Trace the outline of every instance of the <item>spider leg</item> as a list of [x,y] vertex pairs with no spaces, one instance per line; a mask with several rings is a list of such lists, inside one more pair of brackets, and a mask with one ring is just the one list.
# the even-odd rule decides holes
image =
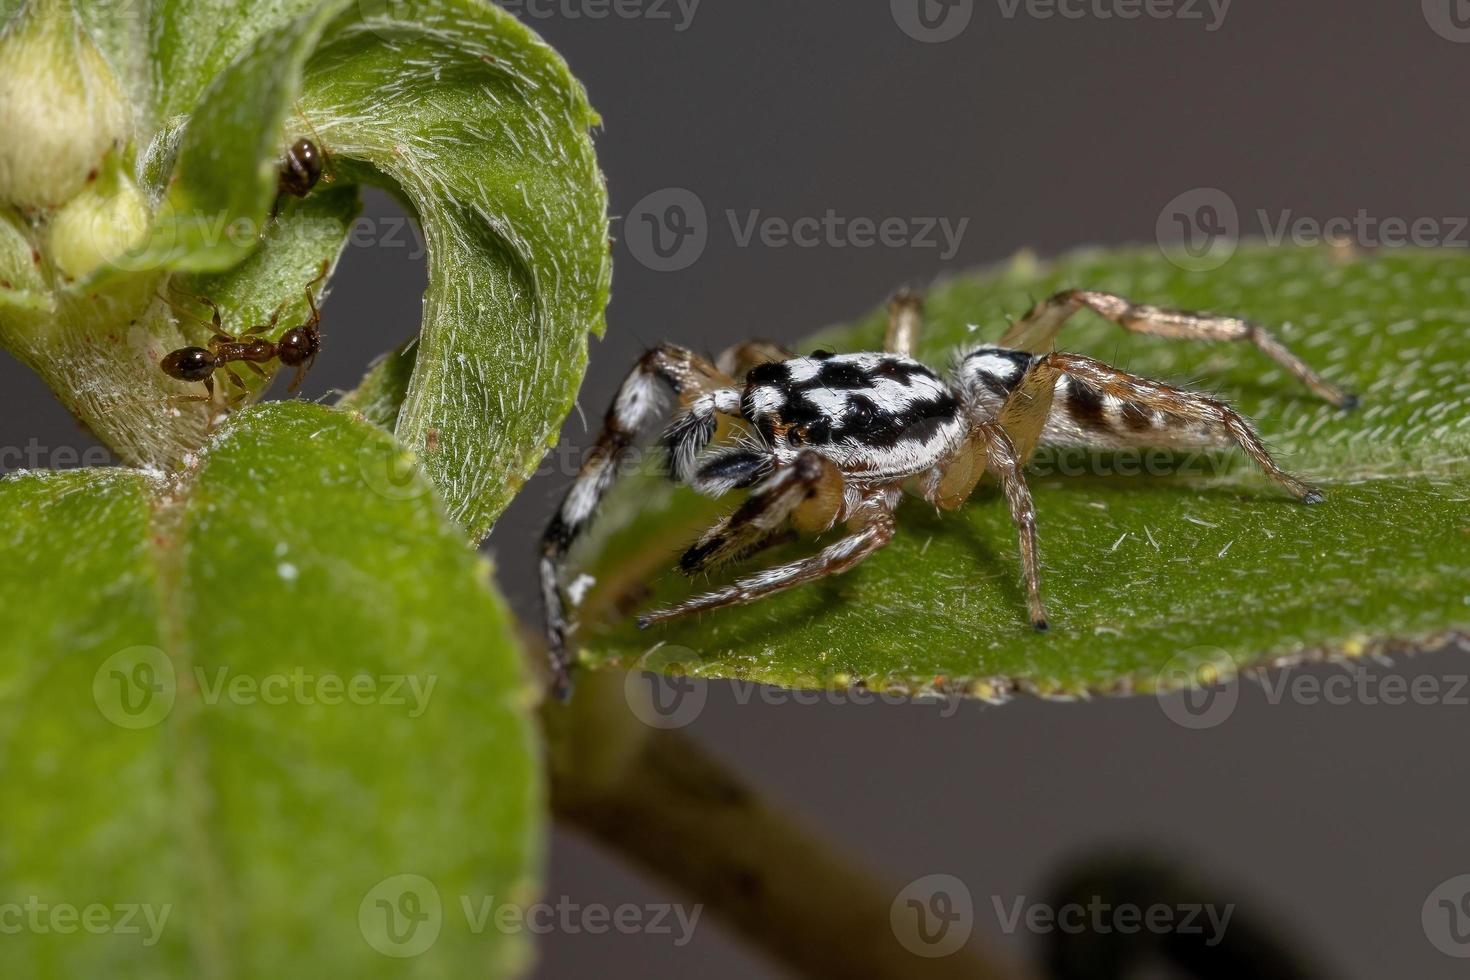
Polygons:
[[815,555],[762,571],[738,580],[731,585],[639,617],[637,624],[642,628],[698,612],[751,602],[772,594],[849,570],[891,541],[895,532],[894,516],[886,507],[874,506],[863,512],[861,522],[853,533],[833,543]]
[[626,378],[606,414],[602,430],[542,538],[539,571],[550,665],[556,696],[564,699],[570,695],[570,665],[566,644],[569,627],[561,583],[566,556],[589,523],[634,448],[635,439],[662,415],[664,388],[672,391],[687,406],[667,432],[666,439],[671,445],[675,476],[683,463],[691,465],[695,456],[713,437],[716,425],[714,413],[719,407],[738,409],[738,393],[732,405],[711,397],[697,405],[706,394],[721,389],[734,394],[733,381],[705,359],[685,349],[665,344],[646,353]]
[[1060,292],[1042,301],[1008,329],[1000,345],[1042,355],[1049,352],[1057,335],[1071,316],[1084,307],[1133,333],[1179,339],[1207,341],[1233,341],[1250,343],[1297,378],[1318,396],[1341,409],[1352,409],[1359,403],[1357,397],[1328,382],[1265,328],[1244,319],[1134,304],[1126,298],[1112,293],[1072,289]]
[[1052,414],[1057,383],[1061,375],[1060,370],[1043,359],[1038,357],[1025,369],[1020,380],[1006,397],[997,416],[997,421],[1013,445],[1015,454],[1022,464],[1029,461],[1042,437],[1048,419]]
[[734,379],[743,380],[749,370],[761,364],[790,360],[798,355],[772,340],[754,339],[728,348],[717,357],[716,364],[720,370]]
[[926,498],[941,509],[952,510],[962,506],[986,471],[993,473],[1000,485],[1019,535],[1019,549],[1032,624],[1039,632],[1049,629],[1049,617],[1041,594],[1036,512],[1023,469],[1025,457],[1020,454],[1003,424],[981,419],[976,422],[949,461],[942,465],[935,474],[937,478],[926,490]]
[[842,503],[845,484],[840,470],[818,453],[809,450],[802,453],[792,465],[783,467],[759,483],[739,508],[708,530],[682,556],[679,567],[685,574],[692,575],[749,555],[776,536],[790,520],[803,530],[823,531],[837,519]]
[[1083,355],[1055,352],[1038,359],[1064,374],[1057,384],[1054,414],[1041,440],[1045,443],[1112,447],[1144,445],[1165,448],[1238,445],[1272,479],[1306,504],[1321,503],[1323,493],[1281,470],[1250,423],[1229,405],[1213,398],[1128,373]]
[[888,321],[884,345],[884,351],[909,357],[913,356],[914,348],[923,322],[923,300],[918,294],[905,289],[894,295],[888,305]]

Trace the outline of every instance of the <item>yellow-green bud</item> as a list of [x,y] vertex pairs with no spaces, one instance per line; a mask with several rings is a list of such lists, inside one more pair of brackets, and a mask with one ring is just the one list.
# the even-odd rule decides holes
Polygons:
[[113,156],[99,176],[55,214],[49,226],[48,254],[58,270],[70,279],[80,279],[141,243],[147,231],[149,212],[144,194],[124,171],[120,163]]
[[82,189],[109,149],[126,141],[130,130],[130,109],[115,75],[67,0],[33,0],[9,22],[0,38],[0,192],[0,200],[28,209],[58,207]]

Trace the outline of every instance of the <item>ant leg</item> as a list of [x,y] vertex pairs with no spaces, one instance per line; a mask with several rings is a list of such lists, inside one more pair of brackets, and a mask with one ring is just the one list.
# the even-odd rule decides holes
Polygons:
[[1001,340],[1000,345],[1041,355],[1049,352],[1057,335],[1073,314],[1085,307],[1132,333],[1170,338],[1204,341],[1230,341],[1250,343],[1294,376],[1322,399],[1341,409],[1352,409],[1359,403],[1357,397],[1328,382],[1265,328],[1244,319],[1134,304],[1126,298],[1112,293],[1072,289],[1060,292],[1042,301],[1009,328]]
[[212,377],[205,377],[202,381],[206,391],[207,395],[169,395],[171,401],[182,403],[196,403],[200,402],[213,403],[215,392]]
[[222,315],[218,305],[206,297],[195,295],[191,297],[202,305],[207,306],[212,312],[211,321],[206,321],[189,311],[182,308],[160,291],[156,295],[178,316],[186,317],[198,323],[211,326],[218,336],[222,331]]
[[316,298],[313,294],[313,287],[320,285],[326,277],[330,267],[330,260],[323,259],[317,276],[305,286],[305,294],[311,313],[309,324],[315,325],[320,323],[321,317]]

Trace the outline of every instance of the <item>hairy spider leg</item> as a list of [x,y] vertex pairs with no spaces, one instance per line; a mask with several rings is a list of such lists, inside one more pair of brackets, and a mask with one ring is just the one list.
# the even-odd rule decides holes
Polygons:
[[1002,416],[1015,404],[1009,400],[1026,380],[1036,378],[1041,371],[1056,374],[1053,403],[1040,437],[1040,444],[1105,449],[1152,447],[1167,449],[1220,449],[1238,446],[1272,479],[1306,504],[1321,503],[1322,492],[1285,472],[1274,459],[1251,424],[1233,408],[1218,399],[1129,373],[1083,355],[1060,352],[1040,356],[999,348],[983,348],[968,355],[961,363],[956,382],[977,402],[1000,403]]
[[1359,404],[1358,398],[1326,380],[1264,327],[1245,319],[1135,304],[1120,295],[1105,292],[1071,289],[1059,292],[1042,301],[1009,328],[1000,341],[1000,346],[1041,355],[1050,352],[1056,336],[1073,314],[1085,307],[1128,331],[1144,335],[1203,341],[1230,341],[1250,343],[1288,371],[1321,398],[1341,409],[1352,409]]
[[733,381],[706,359],[682,347],[663,345],[646,352],[626,378],[606,414],[601,432],[541,540],[540,582],[546,617],[548,655],[556,695],[564,700],[570,693],[570,663],[565,640],[570,629],[562,589],[562,572],[567,553],[585,530],[633,449],[636,439],[663,414],[665,389],[689,406],[670,426],[664,440],[669,445],[674,475],[691,466],[696,455],[712,440],[716,427],[715,412],[738,408],[738,394],[734,401],[713,398],[713,392],[722,389],[733,393]]
[[783,467],[756,485],[740,507],[708,530],[685,552],[680,561],[680,570],[691,575],[749,556],[785,529],[793,520],[801,531],[820,531],[830,527],[837,517],[843,501],[845,483],[840,469],[816,452],[806,450],[791,465]]
[[775,593],[850,570],[892,541],[895,533],[894,517],[882,498],[874,498],[854,517],[855,527],[853,533],[833,543],[815,555],[761,571],[740,579],[728,586],[640,616],[636,625],[645,629],[655,624],[699,612],[755,601]]

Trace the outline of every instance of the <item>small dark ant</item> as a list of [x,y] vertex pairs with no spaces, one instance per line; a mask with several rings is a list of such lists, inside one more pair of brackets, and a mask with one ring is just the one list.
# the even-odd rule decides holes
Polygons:
[[287,150],[279,171],[278,180],[278,192],[269,215],[272,221],[278,216],[286,195],[304,198],[309,194],[326,173],[328,155],[311,140],[303,137],[295,141]]
[[[212,324],[216,332],[206,347],[189,346],[172,351],[161,360],[160,367],[169,377],[188,382],[202,382],[208,395],[197,400],[210,401],[214,395],[213,373],[229,363],[240,363],[264,379],[271,376],[260,365],[275,358],[283,365],[297,368],[288,390],[295,391],[320,351],[321,341],[319,326],[321,317],[313,290],[326,276],[330,263],[324,259],[319,275],[305,287],[305,295],[311,312],[306,323],[286,330],[277,341],[251,336],[273,330],[279,319],[281,307],[274,312],[267,323],[251,326],[236,337],[222,333],[222,313],[213,301],[200,296],[199,300],[213,311]],[[227,369],[224,374],[243,394],[250,390],[243,380]]]

